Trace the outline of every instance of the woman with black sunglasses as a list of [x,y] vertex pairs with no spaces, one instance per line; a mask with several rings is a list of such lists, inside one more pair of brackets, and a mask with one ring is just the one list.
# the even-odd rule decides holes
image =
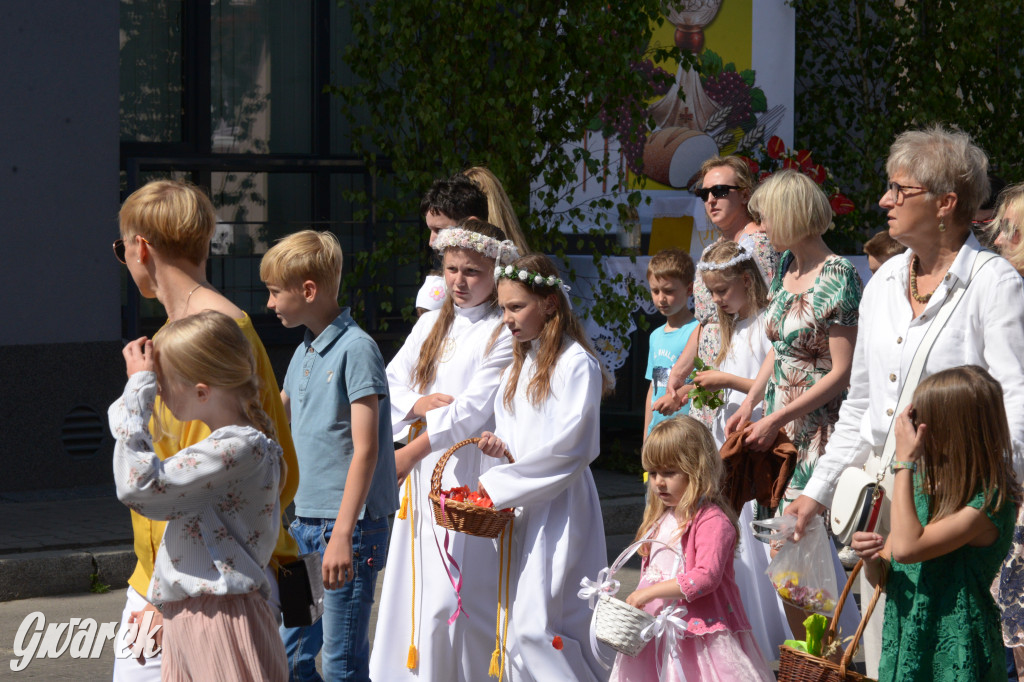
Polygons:
[[[705,248],[701,258],[713,245],[723,241],[737,242],[752,251],[759,270],[767,283],[771,282],[778,264],[779,254],[773,250],[765,233],[753,220],[747,207],[756,182],[746,162],[738,156],[715,156],[705,161],[699,171],[701,188],[695,192],[704,202],[708,218],[722,233],[717,240]],[[700,326],[674,365],[667,381],[667,392],[652,407],[663,414],[670,415],[679,410],[689,390],[685,386],[686,378],[693,369],[695,356],[708,364],[713,364],[721,345],[716,306],[698,271],[693,290],[696,317]],[[692,407],[689,414],[710,428],[715,409]],[[724,387],[705,382],[701,385],[708,390],[717,390]]]

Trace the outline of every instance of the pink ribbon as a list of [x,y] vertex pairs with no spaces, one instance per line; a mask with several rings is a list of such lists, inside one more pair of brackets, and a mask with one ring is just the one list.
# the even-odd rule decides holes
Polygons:
[[[443,552],[437,540],[436,532],[431,528],[433,536],[447,574],[456,594],[457,600],[457,607],[447,622],[449,626],[455,622],[461,613],[468,617],[468,614],[462,610],[461,592],[462,581],[461,568],[449,551],[449,533],[446,527]],[[439,497],[442,521],[446,521],[445,501],[446,495],[442,492]],[[445,556],[458,574],[458,581],[453,577],[452,572],[445,561]]]

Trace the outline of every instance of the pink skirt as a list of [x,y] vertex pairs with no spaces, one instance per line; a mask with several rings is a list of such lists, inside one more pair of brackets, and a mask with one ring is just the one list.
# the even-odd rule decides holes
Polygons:
[[287,680],[288,675],[286,654],[276,621],[266,600],[257,591],[242,595],[206,595],[168,603],[163,606],[164,624],[162,667],[162,681],[167,682],[274,682]]
[[652,641],[634,658],[620,653],[616,657],[609,682],[648,682],[652,680],[667,682],[774,682],[775,678],[763,656],[751,632],[732,633],[725,630],[699,636],[687,636],[678,642],[678,658],[683,674],[682,678],[670,657],[664,655],[661,647]]

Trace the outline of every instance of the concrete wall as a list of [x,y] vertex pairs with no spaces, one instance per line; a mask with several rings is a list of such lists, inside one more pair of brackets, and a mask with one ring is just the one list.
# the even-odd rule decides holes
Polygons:
[[109,436],[94,456],[69,457],[60,438],[65,416],[76,409],[84,416],[90,409],[102,416],[122,385],[124,373],[120,355],[120,271],[109,246],[117,236],[119,125],[119,2],[81,2],[77,0],[15,0],[0,3],[0,254],[0,297],[5,318],[0,324],[0,468],[0,491],[110,483]]

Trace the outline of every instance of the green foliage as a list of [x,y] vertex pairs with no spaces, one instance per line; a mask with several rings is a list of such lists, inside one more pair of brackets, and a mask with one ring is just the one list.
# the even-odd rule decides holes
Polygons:
[[[637,124],[626,138],[644,135],[650,124],[643,106],[658,80],[633,65],[647,57],[661,62],[669,53],[648,53],[652,19],[661,23],[659,0],[609,4],[603,0],[549,0],[529,3],[483,0],[455,3],[409,0],[400,3],[340,0],[339,5],[349,13],[352,38],[342,57],[351,74],[330,88],[350,125],[353,151],[365,160],[379,190],[374,197],[354,191],[347,198],[367,208],[360,221],[372,210],[379,228],[372,249],[358,261],[345,286],[355,287],[381,268],[422,261],[426,239],[418,220],[419,198],[433,180],[475,165],[487,165],[504,184],[533,250],[558,255],[582,251],[599,256],[621,252],[611,235],[618,228],[618,204],[639,205],[640,192],[626,192],[624,175],[607,177],[608,192],[591,207],[576,200],[579,173],[585,168],[592,186],[603,175],[605,158],[579,144],[591,132],[614,133],[612,112],[623,112]],[[595,318],[624,320],[631,306],[627,296],[615,296],[602,284]],[[583,228],[594,223],[594,209],[600,210],[595,234]]]
[[937,123],[956,125],[970,134],[990,156],[994,171],[1008,181],[1024,180],[1024,162],[1020,155],[1024,93],[1019,86],[1024,45],[1024,9],[1018,0],[993,0],[977,4],[942,0],[894,2],[887,0],[854,0],[845,4],[822,0],[788,0],[796,11],[796,139],[835,172],[837,182],[854,202],[861,221],[860,230],[865,237],[884,225],[884,218],[877,204],[886,184],[885,161],[894,136],[905,130]]
[[103,583],[101,580],[98,572],[90,573],[90,592],[96,594],[104,594],[110,591],[110,585]]
[[724,404],[723,398],[724,394],[724,390],[711,391],[700,386],[696,381],[697,372],[716,369],[714,367],[705,363],[700,357],[694,357],[694,368],[687,380],[693,383],[693,387],[690,391],[690,400],[692,405],[697,408],[717,409]]

